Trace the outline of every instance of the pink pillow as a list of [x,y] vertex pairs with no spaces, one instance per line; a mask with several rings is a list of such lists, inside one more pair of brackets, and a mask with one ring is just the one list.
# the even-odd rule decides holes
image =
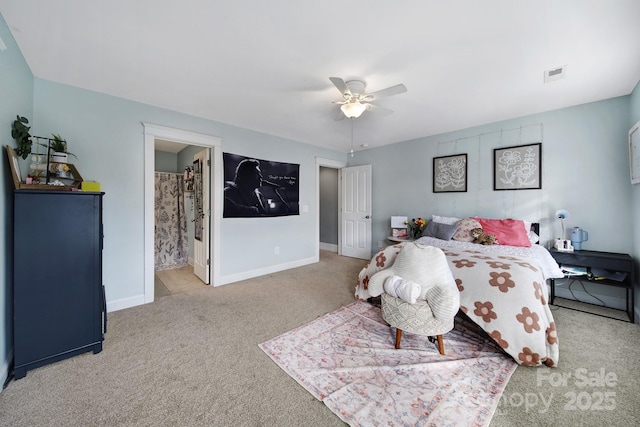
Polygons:
[[471,234],[471,230],[477,228],[482,228],[481,224],[477,220],[470,218],[466,218],[457,222],[456,225],[458,225],[458,229],[453,236],[453,240],[468,242],[473,242],[474,238]]
[[525,230],[524,224],[522,220],[506,219],[490,219],[473,217],[481,224],[483,233],[495,235],[497,239],[497,244],[501,245],[505,245],[526,247],[530,247],[531,243]]

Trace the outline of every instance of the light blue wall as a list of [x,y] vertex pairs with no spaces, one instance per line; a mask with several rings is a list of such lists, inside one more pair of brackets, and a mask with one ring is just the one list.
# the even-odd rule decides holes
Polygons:
[[[541,235],[543,243],[560,235],[560,224],[553,213],[562,208],[571,212],[565,227],[579,226],[589,232],[589,240],[583,243],[584,249],[634,254],[637,246],[634,241],[632,230],[638,228],[638,215],[634,215],[632,192],[639,190],[631,186],[629,177],[628,140],[630,95],[439,135],[358,152],[349,161],[349,165],[371,164],[373,180],[373,243],[384,242],[389,232],[390,215],[429,217],[433,214],[462,217],[475,215],[498,218],[509,217],[541,222]],[[494,148],[525,144],[542,141],[542,190],[493,191],[492,156]],[[464,193],[432,193],[433,157],[468,153],[468,191]],[[620,296],[617,289],[607,288],[604,293]]]
[[[580,226],[590,233],[590,240],[584,243],[584,249],[629,252],[634,248],[629,231],[632,223],[627,141],[629,97],[620,97],[603,101],[405,142],[356,153],[355,157],[349,159],[350,165],[371,164],[373,169],[373,209],[374,215],[373,234],[374,242],[384,240],[389,231],[389,216],[402,214],[411,217],[436,214],[463,217],[473,215],[492,217],[514,217],[541,223],[543,241],[560,235],[560,225],[554,216],[556,210],[562,208],[571,212],[565,227]],[[541,190],[493,191],[492,168],[493,148],[541,142],[543,155]],[[468,153],[468,191],[464,193],[432,193],[432,157]]]
[[[104,209],[105,244],[103,255],[104,269],[103,278],[105,282],[108,302],[126,300],[143,294],[143,213],[143,121],[220,137],[223,151],[258,158],[300,164],[300,203],[309,206],[309,211],[298,216],[274,218],[235,218],[222,220],[220,236],[215,236],[221,243],[220,269],[222,277],[312,258],[316,248],[316,199],[315,192],[316,156],[345,162],[345,154],[146,105],[47,81],[36,79],[34,86],[34,123],[40,133],[56,132],[66,136],[73,151],[79,157],[78,166],[84,179],[100,181],[105,194]],[[280,247],[279,255],[274,254],[274,246]]]
[[640,82],[639,82],[630,96],[630,122],[629,127],[633,126],[636,123],[640,120]]
[[189,166],[189,167],[193,168],[194,156],[205,148],[197,146],[187,146],[177,154],[178,171],[183,172],[185,167]]
[[172,153],[160,151],[155,151],[155,172],[166,172],[175,173],[179,171],[178,164],[178,157],[177,153]]
[[[2,149],[0,164],[0,176],[2,180],[0,184],[0,239],[0,381],[4,383],[12,357],[13,325],[13,293],[12,289],[13,241],[12,212],[13,208],[13,183],[7,161],[4,146],[9,145],[15,148],[15,142],[11,137],[11,125],[17,114],[32,119],[33,115],[33,76],[7,26],[4,20],[0,14],[0,37],[7,47],[5,51],[0,52],[0,138]],[[26,162],[23,162],[21,169],[25,170]]]

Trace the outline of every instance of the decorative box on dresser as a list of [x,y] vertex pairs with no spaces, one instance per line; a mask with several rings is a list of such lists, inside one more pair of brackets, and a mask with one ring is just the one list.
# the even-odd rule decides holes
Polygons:
[[14,316],[14,379],[25,377],[26,371],[90,351],[100,353],[106,329],[106,307],[102,275],[102,248],[103,244],[102,203],[103,193],[14,190],[14,267],[13,274]]

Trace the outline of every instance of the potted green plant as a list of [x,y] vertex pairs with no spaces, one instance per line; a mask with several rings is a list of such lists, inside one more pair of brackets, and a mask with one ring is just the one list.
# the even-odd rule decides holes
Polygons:
[[17,143],[16,154],[24,159],[31,153],[32,142],[30,132],[29,134],[30,127],[26,126],[29,122],[27,118],[18,115],[15,121],[13,122],[11,135],[15,139]]
[[52,151],[52,161],[60,163],[66,163],[68,159],[68,154],[76,158],[75,154],[71,153],[67,151],[67,144],[66,140],[59,135],[60,134],[52,134],[53,138],[49,140],[49,145]]

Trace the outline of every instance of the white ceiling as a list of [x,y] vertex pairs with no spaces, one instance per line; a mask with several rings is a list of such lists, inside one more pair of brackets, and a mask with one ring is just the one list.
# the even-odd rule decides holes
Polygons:
[[187,145],[174,142],[174,141],[163,140],[159,139],[155,139],[154,142],[155,142],[154,147],[156,151],[159,151],[171,153],[178,153],[187,146]]
[[[366,112],[354,122],[355,150],[365,143],[374,147],[549,110],[629,94],[640,79],[640,0],[462,0],[452,1],[430,0],[318,0],[313,2],[297,0],[179,0],[0,0],[0,9],[35,77],[100,92],[274,135],[347,152],[350,148],[350,120],[335,121],[341,96],[328,77],[365,79],[371,92],[404,82],[409,92],[376,102],[396,112],[388,117]],[[544,85],[543,71],[567,65],[566,78]]]

